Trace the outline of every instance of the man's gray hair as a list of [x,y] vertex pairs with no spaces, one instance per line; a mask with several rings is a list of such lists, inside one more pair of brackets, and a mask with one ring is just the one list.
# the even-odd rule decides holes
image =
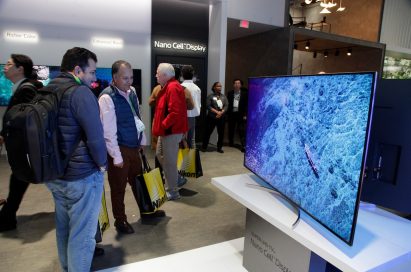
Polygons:
[[173,67],[170,63],[160,63],[158,66],[158,71],[164,74],[169,78],[175,77],[175,71]]

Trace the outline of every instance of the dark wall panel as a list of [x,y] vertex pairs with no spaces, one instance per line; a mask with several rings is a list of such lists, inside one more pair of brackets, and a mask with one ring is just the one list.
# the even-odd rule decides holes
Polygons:
[[228,91],[232,89],[232,83],[233,79],[238,78],[242,79],[247,87],[247,83],[248,77],[257,76],[283,75],[288,73],[289,53],[289,46],[290,32],[286,29],[282,28],[234,40],[228,41],[227,46],[226,71],[226,76],[225,91]]

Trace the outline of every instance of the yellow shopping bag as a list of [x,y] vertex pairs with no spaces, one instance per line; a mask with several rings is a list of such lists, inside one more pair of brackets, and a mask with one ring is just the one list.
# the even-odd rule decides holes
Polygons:
[[186,177],[193,177],[197,178],[202,176],[203,175],[200,156],[198,151],[197,149],[181,148],[180,148],[178,153],[177,164],[177,168],[180,175]]
[[159,168],[156,168],[152,170],[143,174],[145,184],[150,198],[151,204],[153,208],[153,212],[157,210],[167,199],[166,194],[161,175]]
[[151,169],[145,156],[141,151],[141,158],[143,166],[143,174],[136,177],[135,182],[136,186],[135,187],[136,192],[132,192],[136,195],[136,199],[141,213],[153,213],[158,210],[161,205],[164,204],[167,199],[161,174],[159,168]]
[[101,202],[101,207],[98,220],[98,228],[96,233],[96,237],[95,237],[97,242],[101,242],[102,241],[102,237],[105,231],[108,229],[110,225],[109,220],[106,203],[105,192],[105,191],[103,186],[103,192]]

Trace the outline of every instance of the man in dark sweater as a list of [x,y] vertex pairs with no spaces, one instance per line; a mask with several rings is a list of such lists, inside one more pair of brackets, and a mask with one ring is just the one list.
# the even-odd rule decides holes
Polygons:
[[[4,67],[4,73],[6,78],[13,82],[13,94],[6,110],[6,112],[16,105],[29,102],[33,99],[36,94],[37,87],[41,88],[43,84],[33,79],[33,62],[28,56],[19,54],[12,54]],[[22,201],[24,195],[29,185],[27,182],[20,180],[12,173],[10,177],[8,200],[2,204],[5,204],[0,212],[0,232],[2,232],[16,229],[17,225],[16,213]],[[3,145],[6,136],[4,119],[2,129],[0,133],[0,146]]]
[[66,90],[61,98],[58,121],[59,125],[59,143],[61,152],[70,157],[64,176],[59,179],[46,183],[54,198],[56,214],[56,230],[57,244],[60,262],[63,271],[90,271],[91,264],[95,247],[95,238],[97,222],[100,209],[107,158],[107,152],[103,135],[103,130],[99,115],[99,109],[97,99],[89,88],[92,82],[96,80],[96,68],[97,56],[92,52],[83,48],[74,47],[66,52],[62,59],[61,68],[62,73],[50,82],[47,88],[59,92]]

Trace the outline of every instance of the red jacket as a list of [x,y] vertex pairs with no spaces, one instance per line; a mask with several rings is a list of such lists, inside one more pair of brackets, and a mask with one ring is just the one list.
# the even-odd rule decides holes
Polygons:
[[184,133],[188,131],[187,109],[185,99],[184,89],[183,88],[178,81],[173,78],[168,81],[159,93],[156,99],[156,102],[154,118],[152,130],[153,135],[158,136],[167,136],[165,135]]

